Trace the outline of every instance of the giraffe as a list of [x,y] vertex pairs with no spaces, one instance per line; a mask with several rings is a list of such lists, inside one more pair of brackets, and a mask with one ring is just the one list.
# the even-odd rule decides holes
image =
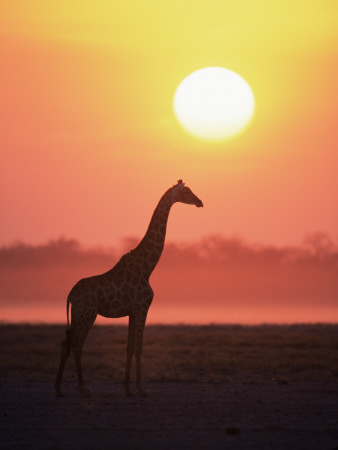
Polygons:
[[[146,233],[143,238],[135,248],[123,256],[111,270],[102,274],[82,279],[71,289],[67,299],[67,324],[66,337],[61,345],[61,357],[55,385],[57,395],[62,397],[61,385],[65,364],[68,357],[72,351],[75,361],[78,385],[82,396],[90,396],[90,390],[84,383],[82,371],[81,359],[82,349],[86,338],[98,314],[107,318],[115,318],[129,316],[128,329],[127,356],[124,383],[126,395],[131,397],[130,384],[130,375],[132,358],[135,352],[136,366],[136,386],[141,397],[146,395],[142,385],[141,364],[141,359],[143,344],[143,333],[148,311],[153,299],[153,291],[149,283],[149,278],[157,264],[163,251],[169,212],[174,203],[179,202],[202,207],[204,203],[179,179],[177,184],[168,189],[161,198],[155,209]],[[71,303],[71,325],[69,321],[69,307]]]

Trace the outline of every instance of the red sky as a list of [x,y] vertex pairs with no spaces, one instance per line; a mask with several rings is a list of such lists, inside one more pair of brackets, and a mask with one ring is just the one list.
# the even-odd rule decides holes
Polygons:
[[[214,235],[243,237],[247,242],[277,246],[300,245],[308,234],[321,231],[337,242],[338,209],[336,200],[338,191],[337,114],[337,3],[331,0],[310,0],[274,2],[240,0],[230,4],[213,0],[206,3],[176,0],[165,3],[153,0],[137,1],[35,1],[13,0],[2,5],[0,20],[1,93],[0,116],[0,199],[2,210],[0,245],[9,246],[18,241],[33,245],[42,245],[61,236],[78,240],[86,249],[97,246],[117,248],[126,236],[142,238],[158,200],[164,191],[181,177],[204,202],[203,210],[175,204],[169,219],[168,242],[195,243],[206,237]],[[256,105],[254,118],[245,133],[230,141],[214,143],[198,141],[183,131],[174,116],[172,102],[175,90],[182,79],[195,70],[206,66],[222,66],[239,73],[253,88]]]

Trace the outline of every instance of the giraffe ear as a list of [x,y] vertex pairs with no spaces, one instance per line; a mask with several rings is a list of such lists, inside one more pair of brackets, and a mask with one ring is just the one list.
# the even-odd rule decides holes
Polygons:
[[175,195],[179,192],[181,192],[184,188],[185,185],[181,179],[179,180],[178,180],[177,184],[173,185],[171,189],[172,194]]

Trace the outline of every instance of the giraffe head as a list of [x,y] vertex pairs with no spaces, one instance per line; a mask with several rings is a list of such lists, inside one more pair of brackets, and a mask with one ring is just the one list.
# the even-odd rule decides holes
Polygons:
[[191,191],[189,187],[185,186],[185,185],[182,180],[178,180],[177,184],[172,187],[171,190],[173,203],[178,202],[195,205],[197,207],[203,207],[203,204],[201,200]]

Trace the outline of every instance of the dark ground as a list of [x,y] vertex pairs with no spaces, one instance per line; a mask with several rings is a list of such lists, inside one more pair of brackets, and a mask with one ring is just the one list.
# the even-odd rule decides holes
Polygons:
[[96,327],[88,341],[84,357],[85,372],[92,388],[92,397],[82,398],[76,389],[73,361],[66,368],[63,390],[65,398],[55,397],[53,386],[58,360],[58,342],[62,339],[63,326],[2,326],[0,328],[2,355],[1,361],[0,418],[0,449],[142,449],[296,449],[338,449],[338,391],[337,350],[338,326],[246,327],[235,326],[195,327],[150,327],[145,335],[144,378],[149,396],[145,398],[136,396],[129,398],[124,397],[122,382],[124,364],[126,329],[122,327]]

